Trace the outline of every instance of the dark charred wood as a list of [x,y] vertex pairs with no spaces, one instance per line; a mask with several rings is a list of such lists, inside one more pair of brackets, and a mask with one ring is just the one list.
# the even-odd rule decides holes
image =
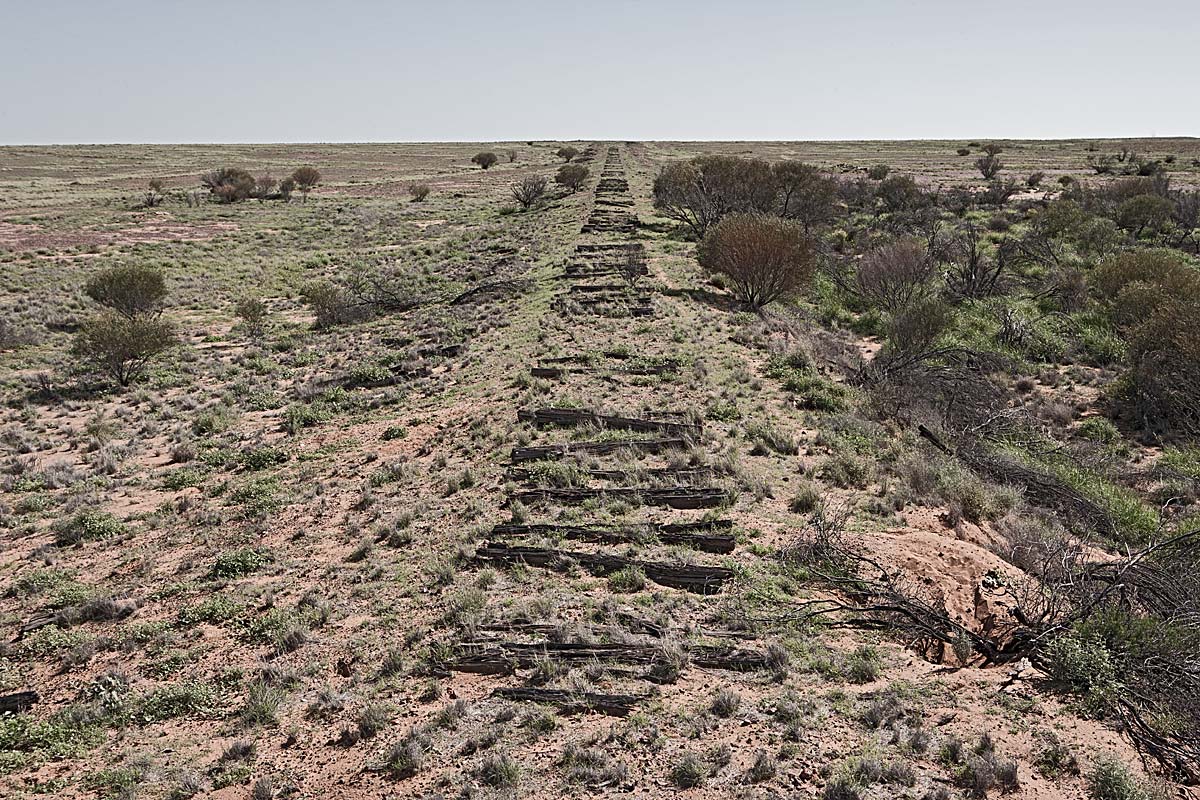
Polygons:
[[589,424],[608,429],[663,433],[673,434],[678,436],[697,437],[702,433],[702,427],[698,425],[597,414],[588,410],[549,407],[527,411],[518,411],[518,420],[529,421],[537,425],[550,425],[571,426]]
[[[669,478],[680,484],[710,479],[714,473],[711,467],[684,468],[665,467],[638,471],[595,469],[581,469],[581,473],[591,478],[604,481],[625,482],[646,477],[658,479]],[[536,480],[538,472],[527,468],[512,468],[509,473],[513,478],[528,482]]]
[[[518,668],[527,668],[547,657],[559,662],[569,663],[606,662],[646,666],[656,663],[662,656],[661,646],[653,644],[533,642],[477,640],[460,643],[456,657],[444,667],[454,671],[493,675],[510,675]],[[764,652],[756,650],[698,645],[687,648],[689,663],[700,668],[734,671],[755,671],[767,668],[768,658]]]
[[476,559],[498,563],[523,563],[535,566],[560,569],[575,563],[595,574],[603,576],[629,567],[638,567],[652,581],[661,585],[702,594],[715,594],[721,591],[725,582],[733,578],[734,572],[728,568],[693,565],[678,565],[636,560],[614,555],[600,554],[532,547],[512,546],[497,542],[490,542],[476,553]]
[[546,488],[517,492],[511,499],[525,503],[551,502],[566,505],[577,505],[592,499],[619,498],[635,503],[652,506],[660,506],[683,510],[720,507],[731,499],[730,495],[722,489],[706,487],[680,486],[663,488],[655,487],[619,487],[592,489],[562,489]]
[[543,536],[608,545],[631,543],[643,543],[656,540],[662,544],[686,546],[699,551],[723,554],[731,553],[736,548],[733,534],[717,532],[731,530],[731,521],[724,520],[713,523],[690,523],[674,525],[649,524],[641,526],[572,526],[548,524],[519,525],[503,524],[495,526],[492,530],[493,537]]
[[633,711],[636,704],[646,699],[647,696],[608,694],[581,692],[569,692],[564,690],[520,687],[495,689],[493,696],[505,699],[538,703],[557,706],[562,714],[594,712],[610,716],[624,717]]
[[13,693],[0,695],[0,713],[21,713],[29,709],[40,700],[39,694],[34,691],[23,691]]
[[689,445],[688,440],[680,438],[664,438],[660,439],[616,440],[571,443],[556,445],[516,448],[512,452],[511,457],[512,463],[517,463],[540,460],[556,460],[570,454],[606,455],[626,449],[652,453],[656,453],[670,449],[680,449]]

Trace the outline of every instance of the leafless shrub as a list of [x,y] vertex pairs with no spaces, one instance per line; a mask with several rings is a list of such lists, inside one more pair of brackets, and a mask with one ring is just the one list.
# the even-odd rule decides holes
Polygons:
[[279,182],[267,172],[256,179],[254,196],[260,199],[267,199],[273,195]]
[[982,242],[979,230],[974,225],[966,224],[950,239],[946,269],[946,281],[951,292],[963,298],[979,298],[996,294],[1007,269],[1011,247],[1004,243],[997,247],[994,253],[989,253]]
[[906,307],[928,290],[930,281],[935,273],[935,265],[926,248],[922,243],[912,239],[902,239],[872,250],[863,257],[857,269],[855,279],[858,293],[873,305],[886,311],[893,312]]
[[527,210],[540,201],[547,194],[548,182],[546,176],[536,175],[530,175],[511,185],[510,191],[515,200],[520,204],[523,209]]

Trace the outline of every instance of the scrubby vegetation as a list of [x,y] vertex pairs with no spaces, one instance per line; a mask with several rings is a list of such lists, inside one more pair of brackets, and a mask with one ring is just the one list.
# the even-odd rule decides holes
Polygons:
[[1087,143],[677,143],[48,148],[13,153],[27,171],[8,179],[1,256],[13,301],[1,313],[0,518],[9,555],[0,572],[0,792],[117,797],[290,796],[308,791],[382,796],[694,793],[824,796],[1159,798],[1196,775],[1200,454],[1195,335],[1198,150],[1184,139],[1092,146]]

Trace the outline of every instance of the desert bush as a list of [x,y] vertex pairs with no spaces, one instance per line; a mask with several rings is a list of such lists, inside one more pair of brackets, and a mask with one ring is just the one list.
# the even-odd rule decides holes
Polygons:
[[409,185],[408,190],[413,202],[423,202],[431,192],[431,188],[428,184],[420,183],[414,183]]
[[343,288],[328,281],[312,281],[301,288],[301,299],[311,307],[315,315],[315,327],[322,329],[362,320],[367,313],[367,309],[350,297]]
[[1168,794],[1156,786],[1140,779],[1122,762],[1111,758],[1104,758],[1097,761],[1087,778],[1087,787],[1088,795],[1091,800],[1166,800]]
[[855,279],[858,293],[874,306],[889,312],[895,312],[909,305],[926,291],[935,272],[935,265],[926,248],[922,243],[912,239],[903,239],[879,247],[864,255],[857,269]]
[[1161,232],[1171,221],[1175,207],[1170,199],[1156,194],[1141,194],[1123,201],[1116,209],[1115,220],[1120,227],[1132,234],[1134,238],[1140,238],[1147,233],[1153,234]]
[[486,151],[478,153],[472,157],[471,162],[486,170],[498,162],[498,157],[494,152]]
[[523,209],[527,210],[540,201],[547,194],[548,182],[546,176],[536,175],[530,175],[510,185],[510,192]]
[[642,568],[636,565],[631,565],[609,574],[608,581],[610,591],[618,593],[630,593],[642,591],[646,584],[646,577]]
[[683,223],[698,237],[704,237],[710,228],[730,213],[771,212],[776,204],[777,189],[771,168],[765,161],[724,156],[700,156],[687,161],[672,163],[663,168],[655,179],[653,189],[655,208],[665,216]]
[[385,769],[391,777],[398,779],[410,777],[418,772],[424,763],[425,757],[425,750],[428,745],[423,738],[415,733],[410,733],[401,740],[390,747],[383,759]]
[[294,184],[296,190],[300,191],[305,202],[310,192],[319,185],[322,176],[316,168],[311,166],[301,166],[294,171],[290,176]]
[[1031,173],[1026,179],[1026,186],[1030,188],[1036,188],[1040,186],[1045,177],[1045,173],[1039,170]]
[[573,193],[578,191],[586,181],[590,174],[588,168],[580,164],[566,164],[559,168],[555,176],[555,182],[560,185],[570,189]]
[[224,167],[208,172],[201,176],[201,184],[219,201],[225,203],[232,203],[247,199],[254,194],[256,187],[256,180],[250,173],[243,169],[231,167]]
[[114,537],[124,532],[124,525],[110,513],[93,510],[82,510],[68,518],[60,520],[52,526],[55,544],[62,547],[69,546],[91,541],[98,541]]
[[90,278],[85,285],[84,292],[89,298],[127,318],[142,316],[154,316],[161,313],[163,301],[166,295],[165,277],[160,269],[144,265],[130,264],[106,268]]
[[556,155],[567,162],[571,162],[580,152],[574,147],[569,145],[560,148],[556,151]]
[[173,326],[160,319],[128,318],[108,311],[83,323],[73,342],[72,351],[80,360],[126,387],[139,378],[154,358],[173,347],[177,342]]
[[721,689],[716,692],[711,703],[710,708],[714,715],[723,718],[728,718],[734,716],[740,707],[742,699],[738,693],[728,689]]
[[260,200],[269,198],[273,195],[279,182],[268,173],[258,176],[256,180],[254,196]]
[[921,205],[924,201],[924,195],[917,183],[911,176],[901,175],[893,175],[882,179],[876,189],[876,195],[883,205],[885,211],[892,213],[901,213],[911,211]]
[[163,180],[155,178],[148,181],[148,190],[143,203],[146,208],[151,208],[160,205],[165,197]]
[[673,784],[679,788],[692,788],[700,786],[708,776],[709,768],[700,757],[692,753],[685,753],[670,770],[670,777]]
[[1003,169],[1003,163],[999,156],[1002,150],[998,145],[990,144],[984,147],[984,155],[977,159],[975,163],[976,167],[984,178],[990,181]]
[[919,298],[898,310],[889,317],[885,327],[887,350],[885,357],[899,356],[910,357],[927,353],[935,347],[942,336],[949,328],[953,319],[953,314],[949,306],[938,297],[928,296]]
[[876,164],[867,168],[866,172],[868,179],[875,181],[882,181],[886,179],[891,171],[889,166],[884,164]]
[[772,171],[779,193],[779,216],[798,220],[807,232],[812,226],[832,220],[838,185],[834,180],[824,175],[814,166],[796,161],[783,161],[774,165]]
[[479,776],[486,784],[495,788],[513,789],[520,783],[521,769],[519,763],[509,755],[501,753],[494,753],[485,757],[479,768]]
[[1130,368],[1116,394],[1121,402],[1146,428],[1191,436],[1200,435],[1200,272],[1175,252],[1163,250],[1146,250],[1123,253],[1104,262],[1094,275],[1093,285],[1106,303],[1110,319],[1128,344]]
[[252,297],[246,297],[239,300],[235,305],[235,313],[241,321],[247,331],[256,336],[261,335],[265,329],[268,312],[266,305],[260,298]]
[[294,180],[290,175],[281,180],[278,187],[280,198],[285,201],[289,201],[296,188],[296,184]]
[[699,262],[713,272],[727,277],[737,298],[755,308],[796,294],[809,283],[815,271],[816,259],[813,244],[797,223],[760,214],[737,213],[725,217],[706,234],[699,248]]

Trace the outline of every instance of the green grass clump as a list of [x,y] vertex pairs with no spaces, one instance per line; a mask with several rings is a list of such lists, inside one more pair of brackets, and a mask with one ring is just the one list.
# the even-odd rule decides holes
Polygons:
[[265,477],[251,480],[239,486],[230,493],[230,502],[241,506],[244,518],[261,518],[279,509],[283,505],[283,501],[278,495],[280,485],[278,480],[273,477]]
[[609,590],[618,593],[631,593],[643,590],[646,584],[646,577],[642,568],[636,565],[630,565],[610,574],[608,578]]
[[218,625],[230,622],[242,615],[245,610],[243,605],[232,599],[222,595],[214,595],[201,602],[183,607],[178,613],[177,618],[180,625],[189,626],[199,623]]
[[236,578],[251,574],[272,561],[272,557],[269,553],[252,548],[242,548],[238,550],[222,553],[217,556],[209,573],[213,578],[224,579]]
[[260,470],[283,464],[289,460],[290,456],[285,450],[275,447],[265,446],[240,453],[236,458],[237,464],[244,469],[253,471]]
[[162,686],[141,697],[134,712],[134,718],[142,724],[148,724],[183,717],[201,717],[213,715],[216,705],[216,691],[211,685],[196,681],[186,681],[179,683]]
[[826,412],[837,412],[846,410],[849,406],[850,393],[846,387],[835,383],[819,375],[806,363],[800,363],[797,357],[775,356],[768,361],[766,369],[767,376],[781,381],[784,390],[794,395],[794,400],[798,407],[805,409]]
[[1126,765],[1114,759],[1102,759],[1097,762],[1087,779],[1088,796],[1092,800],[1166,800],[1168,794],[1162,789],[1136,777]]
[[54,525],[55,544],[59,546],[70,546],[92,541],[99,541],[117,536],[125,531],[124,525],[110,513],[93,510],[81,510],[71,517]]
[[37,630],[24,637],[20,644],[20,653],[26,656],[41,658],[53,655],[58,656],[92,641],[92,635],[83,630],[75,629],[64,629],[54,625],[48,625]]
[[49,597],[48,606],[55,609],[78,604],[89,598],[95,591],[92,587],[77,580],[71,571],[53,567],[45,567],[31,570],[20,575],[10,586],[6,594],[20,598],[31,597]]
[[295,435],[305,428],[314,427],[332,418],[332,410],[322,402],[315,402],[310,404],[300,404],[289,406],[284,414],[283,427],[289,434]]
[[0,717],[0,775],[44,760],[77,757],[101,742],[104,737],[103,728],[94,722],[75,714],[73,708],[67,708],[45,720],[39,720],[28,714],[6,715]]
[[203,470],[197,468],[186,467],[173,470],[165,475],[162,482],[164,488],[175,491],[197,486],[202,482],[205,474]]

